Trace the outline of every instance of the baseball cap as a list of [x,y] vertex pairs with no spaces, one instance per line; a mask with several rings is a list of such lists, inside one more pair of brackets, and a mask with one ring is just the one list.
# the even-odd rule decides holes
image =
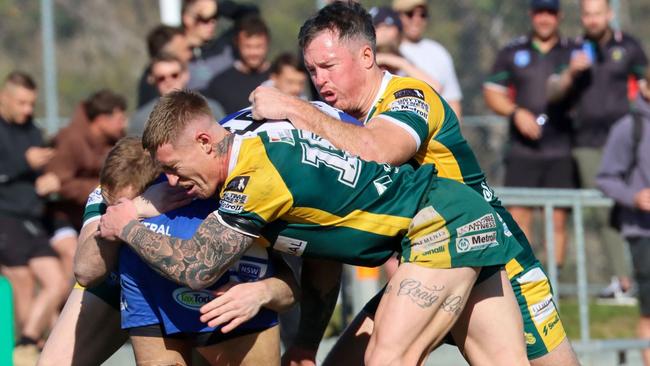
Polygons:
[[425,0],[393,0],[392,7],[394,11],[399,12],[407,12],[411,10],[412,10],[418,6],[427,6],[427,1]]
[[371,15],[373,24],[375,27],[381,24],[385,24],[391,26],[397,26],[401,31],[402,25],[398,15],[395,11],[388,7],[374,7],[369,10],[369,14]]
[[560,4],[559,0],[531,0],[530,5],[530,9],[534,11],[537,10],[548,10],[559,11],[560,9]]

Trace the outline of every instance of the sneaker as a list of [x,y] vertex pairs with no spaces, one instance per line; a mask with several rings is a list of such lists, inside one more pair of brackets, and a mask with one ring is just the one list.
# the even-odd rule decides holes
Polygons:
[[632,306],[636,305],[638,301],[635,296],[633,296],[631,288],[624,292],[619,280],[617,277],[612,277],[609,285],[600,291],[597,299],[597,303],[603,305],[611,305]]
[[34,344],[28,344],[24,345],[17,345],[14,349],[13,356],[14,362],[14,366],[36,366],[37,362],[40,355],[40,351],[38,347]]

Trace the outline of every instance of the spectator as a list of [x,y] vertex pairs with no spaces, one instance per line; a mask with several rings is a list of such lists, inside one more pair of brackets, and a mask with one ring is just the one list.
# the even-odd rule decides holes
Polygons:
[[[59,131],[55,138],[56,152],[52,160],[47,166],[47,170],[54,173],[61,179],[60,200],[54,204],[53,212],[56,218],[75,230],[75,237],[82,224],[82,215],[87,200],[88,194],[96,188],[99,182],[99,174],[103,162],[109,151],[118,139],[123,136],[127,121],[125,113],[127,106],[124,97],[109,90],[100,90],[81,103],[75,114],[76,119],[72,120],[68,126]],[[65,270],[72,272],[71,262],[72,258],[68,258],[71,266]]]
[[184,30],[193,51],[193,57],[189,65],[189,71],[191,76],[188,87],[194,90],[201,90],[206,88],[209,81],[224,71],[231,67],[236,57],[236,52],[233,43],[234,32],[232,28],[228,29],[215,39],[217,19],[220,16],[232,19],[236,22],[244,17],[260,12],[255,5],[239,4],[232,1],[223,1],[220,6],[216,0],[183,0],[181,17]]
[[221,104],[228,115],[250,105],[247,97],[253,90],[269,78],[269,63],[266,59],[270,40],[270,33],[264,21],[258,16],[245,17],[235,25],[236,33],[236,47],[240,56],[228,70],[211,80],[204,94],[208,97],[215,100]]
[[[45,195],[58,190],[58,180],[51,174],[38,175],[53,156],[52,149],[43,147],[43,139],[41,133],[32,121],[32,114],[37,95],[35,82],[28,74],[14,71],[8,75],[0,89],[0,264],[3,274],[12,284],[16,317],[21,334],[14,351],[15,365],[35,365],[39,352],[36,345],[65,295],[66,283],[62,274],[59,261],[49,244],[43,225],[43,203],[39,195]],[[33,278],[39,282],[39,291],[35,297]]]
[[[186,88],[190,76],[186,64],[176,57],[170,54],[163,53],[153,58],[151,63],[149,79],[152,84],[156,86],[158,95],[163,96],[174,90]],[[134,136],[141,136],[149,115],[158,101],[157,97],[135,111],[129,120],[128,134]],[[208,103],[217,122],[225,116],[223,109],[217,102],[208,99]]]
[[384,70],[396,75],[416,78],[426,82],[436,90],[440,90],[440,84],[424,71],[414,65],[404,57],[399,50],[399,46],[402,39],[402,25],[398,14],[389,7],[373,7],[368,11],[372,18],[375,29],[377,42],[376,46],[377,48],[376,60],[379,66]]
[[304,93],[307,81],[307,76],[305,71],[297,56],[291,53],[285,52],[277,56],[271,65],[270,72],[270,79],[263,84],[266,86],[270,86],[275,87],[284,93],[303,99],[308,99]]
[[[163,52],[173,55],[185,63],[189,62],[192,57],[192,47],[189,45],[188,40],[182,28],[163,25],[159,25],[149,32],[147,39],[147,48],[150,61],[159,54]],[[148,64],[140,78],[138,86],[138,107],[142,106],[152,100],[157,99],[158,93],[155,85],[151,84],[149,78],[151,71]]]
[[[531,0],[529,13],[532,29],[530,35],[519,37],[499,51],[492,72],[484,85],[484,94],[487,106],[499,115],[510,117],[510,145],[505,158],[506,168],[505,185],[513,187],[558,188],[577,188],[574,163],[571,153],[572,130],[568,103],[564,100],[549,102],[546,90],[549,79],[559,69],[566,68],[569,63],[572,47],[567,40],[560,37],[559,26],[561,16],[559,0]],[[555,256],[558,266],[562,266],[565,258],[567,237],[566,228],[567,209],[555,208],[553,212]],[[508,209],[527,236],[531,238],[533,209],[521,206]]]
[[427,26],[428,9],[426,0],[393,0],[392,8],[400,14],[400,20],[403,26],[404,38],[399,46],[401,54],[439,83],[440,87],[438,91],[451,107],[460,119],[462,119],[462,111],[461,106],[462,94],[455,71],[452,58],[446,49],[440,44],[430,39],[423,38],[423,34]]
[[[646,56],[637,40],[625,33],[613,30],[609,25],[614,15],[607,0],[581,0],[582,23],[585,34],[578,40],[582,46],[581,51],[576,51],[571,62],[574,66],[567,69],[552,81],[550,89],[553,98],[559,98],[566,94],[576,103],[576,145],[573,151],[582,188],[595,188],[595,177],[600,165],[602,150],[611,126],[619,119],[630,111],[628,95],[636,88],[630,88],[630,78],[634,83],[642,78],[647,62]],[[598,236],[611,262],[610,266],[616,276],[608,289],[601,294],[604,296],[619,296],[630,289],[629,266],[625,257],[626,248],[618,232],[608,225],[609,215],[607,210],[593,210],[594,220],[599,231]]]
[[[645,83],[640,84],[640,94],[635,103],[633,112],[622,118],[612,126],[603,151],[603,157],[596,181],[599,188],[608,196],[614,199],[622,208],[620,212],[621,231],[628,243],[632,255],[634,275],[638,288],[641,315],[637,329],[638,338],[650,339],[650,265],[650,195],[650,86],[650,69],[647,69]],[[644,365],[650,366],[650,348],[642,350]]]

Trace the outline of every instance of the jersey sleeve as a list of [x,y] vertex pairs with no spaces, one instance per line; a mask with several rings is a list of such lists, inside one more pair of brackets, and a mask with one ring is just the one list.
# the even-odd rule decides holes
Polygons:
[[648,66],[648,60],[646,55],[643,49],[638,41],[630,37],[630,46],[631,56],[630,65],[631,69],[630,72],[635,78],[639,80],[645,78],[646,70]]
[[[221,223],[239,232],[249,236],[258,237],[261,229],[268,223],[274,221],[287,212],[292,207],[293,201],[292,195],[277,169],[268,157],[260,138],[256,137],[243,140],[241,147],[233,146],[233,152],[238,148],[238,161],[224,183],[220,196],[219,207],[215,213]],[[287,131],[269,132],[269,137],[278,135],[278,141],[283,138],[288,141],[292,135]],[[279,136],[286,133],[285,137]]]
[[512,74],[511,71],[511,54],[510,49],[507,47],[498,52],[496,59],[491,71],[484,84],[485,86],[489,86],[506,89],[511,81]]
[[98,186],[89,194],[83,215],[83,227],[90,223],[99,219],[101,215],[105,213],[107,205],[103,198],[102,194],[101,187]]

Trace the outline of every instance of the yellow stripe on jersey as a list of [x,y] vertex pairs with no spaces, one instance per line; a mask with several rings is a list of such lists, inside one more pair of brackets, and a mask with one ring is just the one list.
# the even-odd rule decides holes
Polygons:
[[433,163],[436,167],[438,176],[455,180],[459,182],[464,183],[462,172],[460,166],[453,153],[444,145],[438,141],[432,139],[429,143],[428,150],[418,152],[415,158],[420,164]]
[[411,218],[371,213],[359,210],[355,210],[343,217],[332,214],[326,211],[314,208],[304,207],[295,207],[285,214],[281,219],[293,223],[314,223],[323,226],[345,227],[375,234],[387,236],[395,236],[402,231],[406,231],[411,221]]
[[[254,213],[267,222],[271,222],[277,219],[284,213],[290,209],[293,203],[293,197],[279,173],[271,162],[259,137],[243,139],[239,151],[237,164],[226,180],[222,193],[222,207],[229,194],[238,202],[225,202],[232,205],[233,210],[241,210]],[[249,177],[243,192],[233,192],[227,191],[227,183],[237,177]],[[247,199],[253,196],[257,199]]]
[[523,266],[515,259],[517,258],[514,258],[508,262],[505,267],[505,269],[507,273],[509,279],[511,279],[515,276],[520,273],[524,270]]

